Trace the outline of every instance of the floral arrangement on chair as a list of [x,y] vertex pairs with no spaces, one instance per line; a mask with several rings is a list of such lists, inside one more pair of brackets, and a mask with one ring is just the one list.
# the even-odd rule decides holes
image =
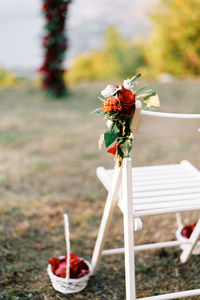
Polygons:
[[123,158],[128,157],[130,152],[132,148],[133,136],[130,126],[132,117],[133,117],[135,108],[135,103],[137,99],[143,100],[144,105],[143,109],[154,109],[160,106],[158,95],[150,89],[146,89],[145,87],[136,88],[137,84],[137,80],[142,74],[137,74],[130,79],[124,80],[123,85],[108,85],[105,89],[101,91],[101,95],[105,98],[99,98],[102,103],[100,108],[96,109],[93,113],[100,115],[104,115],[107,120],[108,130],[104,134],[100,136],[99,142],[99,146],[100,150],[104,140],[107,152],[113,154],[118,160],[120,166],[122,162]]

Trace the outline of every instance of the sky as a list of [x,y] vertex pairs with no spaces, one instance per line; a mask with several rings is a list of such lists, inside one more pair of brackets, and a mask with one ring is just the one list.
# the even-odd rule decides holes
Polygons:
[[[151,24],[147,16],[152,5],[159,0],[77,0],[73,0],[70,6],[67,24],[67,30],[69,41],[69,50],[66,60],[70,63],[76,55],[82,52],[88,52],[103,48],[103,38],[105,30],[109,25],[113,25],[123,32],[124,36],[131,37],[145,35],[150,31]],[[36,69],[41,65],[43,53],[41,45],[41,41],[44,31],[43,32],[44,20],[41,11],[42,0],[2,0],[0,3],[0,65],[7,69],[21,70],[22,69],[32,70]]]

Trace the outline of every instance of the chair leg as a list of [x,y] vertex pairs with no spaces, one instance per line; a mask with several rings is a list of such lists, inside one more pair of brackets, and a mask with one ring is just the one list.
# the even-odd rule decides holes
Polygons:
[[180,230],[184,227],[182,226],[184,226],[182,220],[181,213],[176,213],[176,219],[179,231]]
[[114,172],[111,188],[108,194],[108,195],[104,210],[98,235],[93,253],[92,259],[91,261],[93,273],[94,276],[97,271],[97,269],[101,259],[103,247],[105,242],[105,240],[108,230],[109,225],[116,205],[117,199],[118,194],[121,181],[121,179],[122,169],[117,166]]
[[191,245],[187,245],[183,251],[180,258],[181,262],[184,263],[189,259],[195,247],[198,242],[200,235],[200,217],[193,231],[192,235],[191,235],[189,240],[191,241]]
[[136,300],[135,279],[135,269],[134,246],[134,225],[133,218],[132,195],[132,168],[131,159],[124,159],[123,174],[123,191],[124,213],[124,237],[125,259],[125,269],[126,291],[126,300]]

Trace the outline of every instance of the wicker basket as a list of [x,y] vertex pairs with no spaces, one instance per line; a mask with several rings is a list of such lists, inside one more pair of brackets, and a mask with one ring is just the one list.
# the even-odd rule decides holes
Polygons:
[[[176,237],[178,241],[183,242],[188,241],[188,239],[182,236],[181,231],[182,231],[182,227],[180,230],[179,228],[176,232]],[[200,255],[200,240],[195,247],[192,253],[194,255]],[[180,247],[183,251],[185,248],[186,246],[187,248],[187,244],[184,244],[180,245]]]
[[[55,290],[60,292],[64,294],[75,293],[82,291],[87,285],[88,280],[90,276],[92,273],[92,269],[91,265],[88,261],[83,259],[86,264],[88,265],[89,269],[89,273],[77,279],[73,279],[69,278],[70,263],[70,259],[69,259],[67,259],[66,270],[66,277],[64,278],[55,275],[52,271],[51,265],[49,264],[47,268],[47,272],[51,280],[53,286]],[[66,242],[67,256],[69,258],[70,256],[70,239],[69,226],[68,217],[65,213],[64,215],[65,233]],[[64,256],[60,256],[60,258],[64,258]]]

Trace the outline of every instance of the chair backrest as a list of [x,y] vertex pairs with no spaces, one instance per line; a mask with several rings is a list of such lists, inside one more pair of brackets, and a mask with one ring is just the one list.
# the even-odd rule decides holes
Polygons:
[[136,107],[131,126],[133,133],[134,134],[151,137],[168,138],[166,137],[177,138],[200,138],[200,114],[186,114],[166,113],[142,110],[142,105],[140,101],[136,101]]

